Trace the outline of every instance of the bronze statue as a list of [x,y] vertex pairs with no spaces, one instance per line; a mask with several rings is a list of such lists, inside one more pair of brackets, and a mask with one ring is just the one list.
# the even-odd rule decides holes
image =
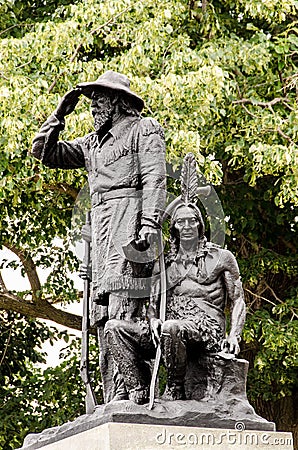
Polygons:
[[[198,358],[202,355],[214,355],[219,353],[222,357],[228,358],[239,353],[239,344],[241,332],[245,321],[245,306],[243,292],[236,260],[231,252],[207,241],[205,234],[205,228],[201,213],[196,204],[196,182],[195,161],[192,154],[186,156],[185,166],[190,162],[193,167],[192,173],[182,174],[187,180],[182,189],[182,196],[171,215],[170,236],[170,250],[166,258],[167,294],[166,319],[163,323],[157,318],[158,302],[158,293],[153,292],[151,303],[151,325],[155,341],[160,341],[162,357],[167,371],[167,384],[163,400],[176,400],[185,399],[184,382],[189,355],[194,355]],[[225,310],[228,304],[230,308],[230,329],[226,338],[226,323]]]
[[[172,213],[171,229],[171,248],[166,260],[166,284],[167,296],[166,319],[163,323],[157,318],[158,302],[153,282],[151,301],[148,308],[147,298],[151,280],[153,261],[130,257],[129,248],[146,248],[157,239],[161,222],[161,214],[165,206],[165,148],[163,130],[155,120],[150,118],[141,118],[140,113],[144,105],[143,100],[129,88],[129,81],[126,76],[109,70],[93,82],[82,83],[64,96],[56,110],[42,126],[40,131],[33,141],[33,154],[49,167],[68,169],[83,167],[87,168],[92,206],[91,218],[92,278],[90,293],[92,324],[97,326],[100,348],[100,365],[103,381],[105,402],[129,399],[141,405],[148,401],[151,374],[149,360],[154,357],[154,341],[159,343],[168,378],[164,399],[175,400],[185,398],[184,381],[188,357],[188,348],[197,348],[197,352],[235,354],[239,352],[239,340],[245,317],[245,311],[242,288],[236,260],[230,252],[206,241],[204,224],[200,211],[195,203],[198,190],[195,158],[190,154],[185,158],[182,176],[182,194]],[[81,94],[91,99],[95,131],[71,142],[58,141],[60,131],[64,128],[64,117],[74,111]],[[224,312],[228,300],[231,305],[231,327],[229,335],[225,338],[226,320]]]
[[[63,97],[58,107],[42,126],[33,143],[32,154],[50,168],[74,169],[84,166],[87,171],[92,205],[91,218],[92,275],[91,292],[92,325],[97,325],[101,350],[101,370],[103,379],[105,400],[130,398],[138,402],[146,401],[144,393],[139,395],[137,386],[127,388],[116,366],[111,366],[110,350],[107,346],[104,326],[107,321],[119,320],[133,324],[137,330],[140,324],[144,299],[148,284],[143,281],[151,275],[152,265],[148,262],[128,261],[123,249],[128,243],[150,244],[155,238],[160,224],[160,213],[165,207],[165,146],[163,129],[153,118],[142,118],[140,114],[144,106],[143,100],[131,90],[129,81],[125,75],[112,71],[108,71],[99,77],[97,81],[82,83]],[[95,131],[70,142],[58,140],[60,131],[64,129],[64,117],[73,112],[81,94],[93,100],[91,104]],[[112,326],[112,322],[108,322],[108,331]]]
[[[87,167],[92,198],[91,230],[92,238],[92,302],[98,307],[95,311],[101,354],[100,367],[104,384],[105,404],[92,407],[87,415],[55,429],[41,434],[43,440],[49,442],[80,432],[110,421],[132,423],[234,429],[275,430],[275,425],[257,415],[245,396],[248,361],[236,358],[245,317],[243,291],[236,260],[231,252],[206,240],[204,220],[196,203],[198,192],[204,197],[207,190],[198,187],[195,157],[189,153],[184,159],[181,178],[181,196],[175,199],[163,212],[165,200],[164,143],[161,127],[151,119],[140,119],[139,113],[144,103],[127,88],[122,89],[120,85],[125,83],[126,77],[109,72],[95,82],[81,85],[65,97],[55,114],[49,118],[34,141],[34,154],[52,167]],[[73,142],[57,142],[59,131],[63,125],[62,115],[73,110],[80,93],[93,97],[96,132]],[[153,410],[159,364],[161,356],[167,373],[167,385],[162,398],[157,401]],[[170,215],[170,249],[164,259],[160,224]],[[123,126],[119,122],[110,129],[107,124],[119,117],[123,92],[125,92],[125,102],[138,108],[125,115]],[[82,376],[91,400],[93,396],[88,369],[88,361],[82,358]],[[83,336],[88,334],[88,282],[86,284]],[[149,253],[158,248],[158,258],[152,271],[153,260],[142,256],[149,245]],[[90,233],[85,225],[82,233],[86,246],[86,267],[88,262]],[[109,105],[115,104],[110,115],[96,105],[102,100],[109,112]],[[136,163],[144,153],[149,155],[149,161],[137,167]],[[29,435],[28,442],[36,442],[40,435]],[[145,189],[147,183],[153,188],[148,197]],[[125,233],[128,219],[132,225],[129,233]],[[139,201],[138,206],[128,204],[130,199]],[[125,236],[116,238],[118,228]],[[109,185],[108,180],[117,180],[117,185]],[[97,111],[102,111],[102,126]],[[229,308],[230,320],[225,316]],[[152,290],[148,297],[148,286]],[[117,220],[119,211],[122,219]]]

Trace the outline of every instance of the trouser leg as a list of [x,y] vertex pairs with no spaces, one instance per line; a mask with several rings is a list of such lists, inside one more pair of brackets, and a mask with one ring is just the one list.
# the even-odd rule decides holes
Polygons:
[[[126,320],[135,310],[139,303],[128,298],[128,293],[125,291],[120,291],[109,293],[105,298],[106,302],[105,304],[107,318],[104,320],[100,320],[98,324],[98,336],[100,351],[99,364],[102,378],[104,399],[105,403],[113,401],[128,399],[128,395],[123,377],[119,372],[119,370],[113,359],[112,353],[104,331],[105,325],[108,319],[122,319]],[[97,308],[103,308],[100,304]]]
[[185,398],[184,387],[184,380],[186,371],[187,357],[186,343],[183,341],[180,330],[179,323],[174,320],[168,320],[162,325],[161,342],[161,349],[165,366],[167,371],[167,387],[163,398],[172,400],[183,399]]
[[137,323],[121,320],[113,319],[108,321],[105,327],[105,333],[109,347],[115,363],[120,373],[123,377],[126,388],[129,394],[129,398],[137,403],[145,403],[148,399],[148,389],[150,382],[151,375],[149,366],[140,353],[140,331]]

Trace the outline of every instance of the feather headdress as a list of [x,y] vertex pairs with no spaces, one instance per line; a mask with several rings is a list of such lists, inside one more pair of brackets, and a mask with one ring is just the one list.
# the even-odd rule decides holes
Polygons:
[[198,195],[198,179],[196,167],[196,161],[193,153],[188,153],[185,157],[183,163],[180,179],[181,185],[181,200],[185,205],[192,204],[196,204]]
[[209,196],[211,191],[211,187],[207,186],[199,187],[198,178],[196,168],[196,161],[194,156],[192,153],[188,153],[184,158],[181,173],[180,179],[181,187],[181,195],[171,202],[167,207],[162,217],[162,223],[170,216],[172,216],[174,211],[176,210],[179,205],[196,205],[199,196],[203,196],[205,197]]
[[172,220],[174,219],[178,211],[181,206],[189,206],[194,210],[201,225],[200,229],[201,237],[203,237],[205,232],[205,225],[202,216],[201,212],[197,204],[199,189],[198,177],[196,167],[196,161],[193,153],[188,153],[185,157],[183,161],[183,166],[182,166],[180,179],[181,191],[180,201],[175,208],[172,214]]

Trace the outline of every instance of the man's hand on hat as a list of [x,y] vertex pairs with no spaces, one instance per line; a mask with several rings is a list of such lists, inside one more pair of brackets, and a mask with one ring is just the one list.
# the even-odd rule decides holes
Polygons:
[[75,88],[64,95],[64,96],[61,100],[55,112],[55,114],[58,119],[62,119],[67,115],[71,114],[74,110],[79,100],[79,98],[82,93],[82,89],[80,88]]

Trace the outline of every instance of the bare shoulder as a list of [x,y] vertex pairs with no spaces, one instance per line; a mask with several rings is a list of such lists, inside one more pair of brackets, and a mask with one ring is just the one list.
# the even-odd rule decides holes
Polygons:
[[207,243],[208,252],[212,255],[210,256],[216,257],[220,262],[220,267],[221,265],[223,271],[230,272],[235,275],[239,275],[239,270],[236,258],[232,252],[226,249],[224,249],[217,245],[212,243]]
[[239,276],[240,276],[238,264],[236,258],[233,253],[226,249],[223,249],[223,251],[224,259],[223,257],[224,263],[224,268],[226,272],[227,272],[234,276],[232,277],[239,278]]

